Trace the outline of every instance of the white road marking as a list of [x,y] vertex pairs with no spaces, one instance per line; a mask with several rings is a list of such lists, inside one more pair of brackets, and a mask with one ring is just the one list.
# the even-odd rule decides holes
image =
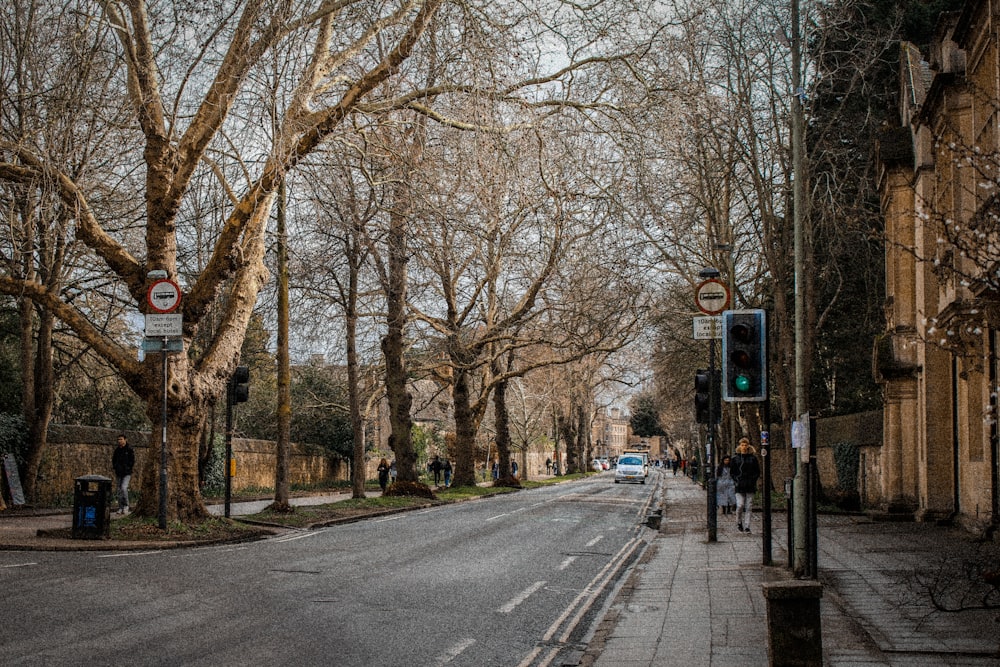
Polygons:
[[576,560],[577,556],[570,556],[563,560],[562,562],[558,567],[559,570],[564,570]]
[[314,531],[301,534],[277,538],[272,541],[276,542],[288,542],[297,540],[318,535],[321,531]]
[[14,564],[8,565],[0,566],[0,569],[13,568],[21,567],[36,566],[38,562],[29,562],[27,563]]
[[640,543],[639,538],[634,538],[626,543],[598,573],[587,586],[552,624],[543,636],[543,641],[550,641],[576,609],[577,611],[575,617],[566,627],[565,634],[557,641],[565,641],[578,621],[590,606],[602,589],[608,585],[617,568]]
[[597,536],[597,537],[593,539],[584,546],[588,547],[592,547],[602,540],[604,536]]
[[437,667],[442,667],[453,661],[457,657],[467,649],[475,644],[476,640],[472,638],[467,638],[449,648],[443,653],[437,657],[433,664]]
[[162,550],[155,550],[157,551],[135,552],[128,552],[124,553],[110,554],[98,555],[97,558],[112,558],[125,557],[140,556],[157,554],[162,553]]
[[518,595],[496,610],[500,613],[510,613],[520,604],[524,601],[531,595],[545,585],[546,581],[537,581]]

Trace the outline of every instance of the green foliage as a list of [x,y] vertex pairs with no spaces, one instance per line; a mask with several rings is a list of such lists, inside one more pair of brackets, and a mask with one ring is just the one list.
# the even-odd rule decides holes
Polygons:
[[203,497],[216,497],[223,496],[225,492],[225,447],[224,443],[216,443],[213,447],[213,452],[208,464],[201,470],[202,478],[202,487],[201,491]]
[[423,469],[423,462],[427,461],[431,447],[440,452],[445,450],[445,436],[432,426],[418,424],[414,424],[412,428],[412,443],[417,457],[418,465],[418,469]]
[[145,406],[133,392],[117,377],[109,376],[102,378],[92,378],[78,377],[69,382],[65,382],[59,393],[54,415],[56,421],[64,423],[100,427],[121,430],[148,430],[150,425],[145,413]]
[[834,445],[834,459],[837,475],[837,488],[846,492],[855,492],[858,487],[858,476],[860,461],[860,449],[858,445],[852,442],[841,442]]
[[659,421],[657,406],[654,397],[650,394],[642,394],[635,397],[632,402],[630,424],[634,434],[641,437],[664,436],[665,432]]
[[[353,434],[347,409],[347,385],[338,374],[339,369],[331,366],[307,365],[292,368],[291,399],[292,411],[290,429],[290,437],[293,442],[321,447],[328,455],[350,458],[353,453]],[[250,363],[250,401],[237,407],[237,427],[240,434],[246,437],[273,441],[277,439],[278,429],[276,417],[277,385],[273,360],[251,357],[259,363]]]
[[28,427],[21,415],[14,413],[0,413],[0,453],[13,453],[18,463],[23,463],[28,444]]
[[21,397],[22,389],[20,368],[19,321],[17,314],[12,307],[0,310],[0,413],[15,413],[21,411]]

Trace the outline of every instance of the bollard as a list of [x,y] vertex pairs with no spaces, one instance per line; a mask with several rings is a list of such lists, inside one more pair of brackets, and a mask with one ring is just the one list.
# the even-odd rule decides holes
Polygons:
[[823,667],[823,658],[820,607],[820,600],[822,596],[822,584],[814,580],[792,580],[769,581],[762,584],[767,606],[768,648],[770,667]]

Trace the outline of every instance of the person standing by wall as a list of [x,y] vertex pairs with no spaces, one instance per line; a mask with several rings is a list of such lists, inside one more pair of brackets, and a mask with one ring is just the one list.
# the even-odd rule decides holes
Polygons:
[[761,470],[753,449],[750,445],[749,439],[744,437],[739,440],[737,452],[732,458],[730,469],[736,486],[737,524],[738,531],[749,533],[752,513],[752,502],[758,480],[761,474]]
[[117,439],[117,444],[112,457],[112,465],[116,479],[116,491],[118,503],[118,513],[124,514],[129,511],[128,487],[135,463],[135,453],[124,434],[120,434]]

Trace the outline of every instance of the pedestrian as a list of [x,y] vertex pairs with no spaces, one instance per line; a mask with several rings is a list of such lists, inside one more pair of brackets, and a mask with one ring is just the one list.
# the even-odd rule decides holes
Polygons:
[[514,478],[517,478],[518,466],[515,460],[512,459],[510,463],[511,476]]
[[377,470],[378,482],[382,492],[384,493],[387,487],[390,475],[390,466],[386,458],[381,458],[378,465]]
[[434,485],[439,487],[441,480],[442,464],[439,456],[435,455],[432,460],[429,466],[431,473],[432,471],[433,477]]
[[450,487],[452,475],[453,468],[450,460],[446,458],[443,463],[442,469],[443,471],[445,488]]
[[398,473],[395,459],[394,458],[390,465],[389,471],[390,479],[390,483],[393,484],[396,482]]
[[496,482],[499,478],[499,465],[498,460],[495,459],[492,464],[491,473],[492,471],[492,479]]
[[673,476],[677,475],[678,468],[680,467],[681,456],[679,450],[676,448],[674,448],[673,453],[671,460],[671,465]]
[[752,502],[758,480],[760,476],[760,467],[749,439],[744,437],[739,440],[737,452],[732,458],[730,465],[731,474],[735,484],[737,514],[737,527],[739,531],[749,533],[752,513]]
[[731,460],[730,456],[727,455],[723,457],[717,469],[716,475],[717,481],[717,506],[722,508],[722,515],[734,513],[737,500],[735,488],[735,483],[732,477],[730,468]]
[[546,461],[546,475],[551,474],[552,470],[552,462],[551,458],[547,458]]
[[120,434],[117,439],[117,444],[112,457],[112,465],[116,479],[116,489],[118,504],[117,512],[121,514],[129,513],[128,487],[135,463],[135,453],[124,434]]

